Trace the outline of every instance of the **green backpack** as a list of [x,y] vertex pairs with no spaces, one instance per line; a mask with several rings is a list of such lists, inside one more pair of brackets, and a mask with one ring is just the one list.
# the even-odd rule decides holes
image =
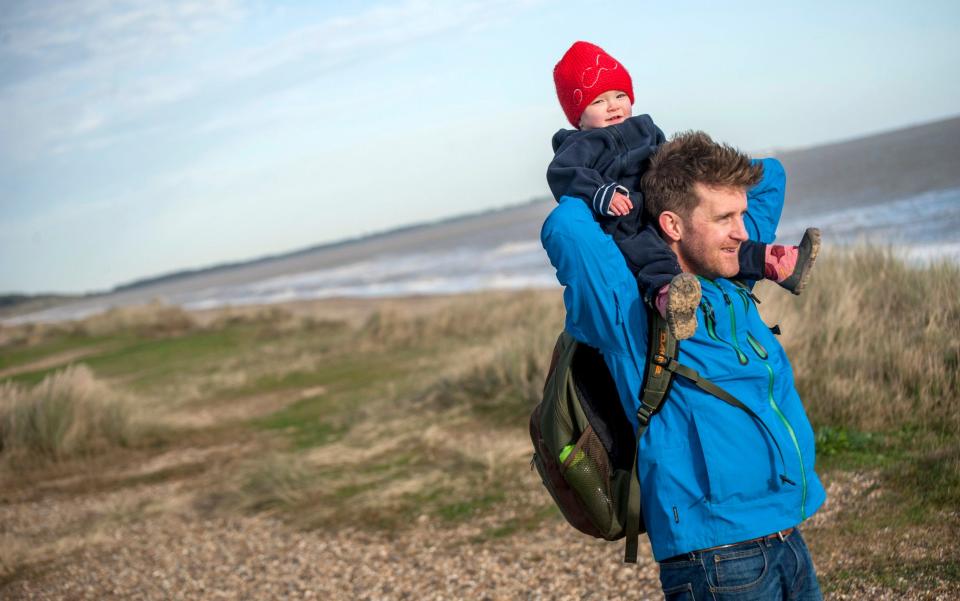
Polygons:
[[[652,417],[665,403],[673,375],[679,375],[723,401],[748,413],[766,429],[766,425],[752,410],[720,387],[701,377],[698,372],[677,362],[679,343],[670,333],[666,322],[656,311],[648,310],[650,333],[648,358],[643,383],[640,407],[637,414],[638,427],[635,431],[623,410],[615,384],[599,351],[576,341],[566,330],[560,334],[555,346],[544,389],[543,399],[533,410],[530,420],[530,433],[534,449],[532,461],[548,491],[569,523],[582,532],[606,540],[626,539],[624,562],[636,563],[639,534],[645,532],[637,470],[637,442],[643,435]],[[779,452],[780,446],[769,433]]]

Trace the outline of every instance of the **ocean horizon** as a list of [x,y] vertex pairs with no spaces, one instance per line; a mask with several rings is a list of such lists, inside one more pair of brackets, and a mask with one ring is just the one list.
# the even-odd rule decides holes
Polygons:
[[[432,248],[426,243],[422,249],[403,253],[384,253],[326,268],[282,274],[230,285],[195,285],[191,289],[152,296],[150,300],[193,310],[334,298],[370,298],[421,295],[448,295],[490,290],[509,290],[558,287],[554,272],[538,240],[527,237],[482,244],[468,240],[459,246]],[[825,250],[868,244],[888,249],[896,256],[915,264],[943,260],[960,263],[960,187],[872,205],[840,209],[782,221],[778,233],[777,243],[797,243],[806,227],[815,226],[822,230]],[[145,301],[119,303],[109,294],[5,319],[3,323],[9,325],[30,322],[51,322],[80,319],[121,305],[140,304]]]

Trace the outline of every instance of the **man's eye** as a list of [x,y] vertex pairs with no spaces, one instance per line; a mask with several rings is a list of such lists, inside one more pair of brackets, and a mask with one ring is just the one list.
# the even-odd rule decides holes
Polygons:
[[623,98],[627,97],[627,94],[625,93],[621,93],[617,95],[617,98]]

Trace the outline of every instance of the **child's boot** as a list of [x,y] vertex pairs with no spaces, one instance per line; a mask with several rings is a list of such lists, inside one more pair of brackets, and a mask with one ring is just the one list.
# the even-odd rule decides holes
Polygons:
[[776,282],[782,287],[795,294],[800,294],[806,285],[820,248],[821,238],[819,228],[807,228],[799,246],[768,245],[765,254],[765,277]]
[[701,287],[697,277],[689,273],[680,273],[673,278],[670,283],[659,290],[655,299],[655,308],[667,322],[672,335],[679,340],[691,337],[697,329],[696,311],[701,299]]

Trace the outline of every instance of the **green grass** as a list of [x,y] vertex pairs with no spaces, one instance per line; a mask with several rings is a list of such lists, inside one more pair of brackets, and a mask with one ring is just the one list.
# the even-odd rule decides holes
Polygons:
[[561,515],[557,506],[551,503],[529,508],[520,516],[508,518],[499,525],[486,529],[483,533],[473,538],[473,542],[480,543],[534,531],[542,527],[546,521],[559,519]]
[[886,433],[866,432],[842,427],[822,426],[815,429],[817,468],[821,470],[844,470],[869,469],[886,465],[902,456],[904,452],[900,443],[903,437],[895,433]]
[[883,482],[888,485],[893,494],[891,501],[892,506],[898,508],[912,521],[920,524],[938,520],[945,509],[960,507],[960,442],[954,441],[945,447],[913,453],[905,460],[888,467],[882,473]]
[[[877,473],[880,488],[886,493],[886,499],[872,506],[877,512],[872,516],[879,522],[877,528],[899,524],[921,524],[938,521],[944,508],[960,507],[960,440],[950,435],[913,428],[909,428],[883,433],[875,433],[823,426],[816,429],[817,457],[818,472],[868,471]],[[858,519],[857,528],[869,527],[868,520]]]
[[444,520],[450,522],[458,522],[473,518],[497,505],[503,501],[506,497],[505,493],[501,491],[490,493],[486,493],[479,496],[441,505],[436,509],[436,514]]
[[324,420],[318,413],[322,414],[322,408],[325,404],[315,399],[305,399],[288,408],[260,420],[256,420],[255,424],[262,429],[280,431],[292,439],[293,448],[299,450],[320,446],[339,440],[349,430],[345,424],[333,423]]
[[104,336],[94,337],[77,334],[70,334],[27,346],[0,346],[0,370],[27,364],[46,357],[87,347],[94,347],[107,343],[114,342],[117,338]]
[[122,348],[86,359],[86,363],[99,374],[105,377],[129,376],[132,387],[138,388],[160,383],[187,373],[200,373],[209,365],[253,346],[255,340],[253,333],[242,328],[232,328],[220,331],[201,331],[175,337],[155,340],[139,340]]
[[[357,416],[357,412],[366,411],[386,398],[397,394],[396,386],[409,376],[411,365],[420,358],[415,352],[388,362],[381,352],[369,358],[348,356],[335,357],[314,372],[295,372],[262,378],[243,390],[243,394],[282,390],[294,390],[323,386],[324,393],[302,399],[264,418],[254,420],[252,424],[261,429],[285,432],[292,440],[293,447],[298,450],[324,445],[340,439],[349,430],[349,424],[363,418]],[[388,390],[392,385],[393,393]]]
[[[115,336],[108,339],[101,338],[99,342],[109,342],[108,350],[83,357],[82,362],[89,367],[100,377],[109,378],[128,377],[132,388],[140,390],[154,386],[161,386],[168,381],[181,375],[201,372],[210,364],[252,346],[254,340],[251,332],[237,328],[220,331],[200,331],[167,338],[145,338],[138,336]],[[17,374],[9,379],[22,384],[35,384],[58,369],[54,367]],[[83,348],[82,344],[76,343],[70,349]],[[90,346],[97,345],[91,341]]]

